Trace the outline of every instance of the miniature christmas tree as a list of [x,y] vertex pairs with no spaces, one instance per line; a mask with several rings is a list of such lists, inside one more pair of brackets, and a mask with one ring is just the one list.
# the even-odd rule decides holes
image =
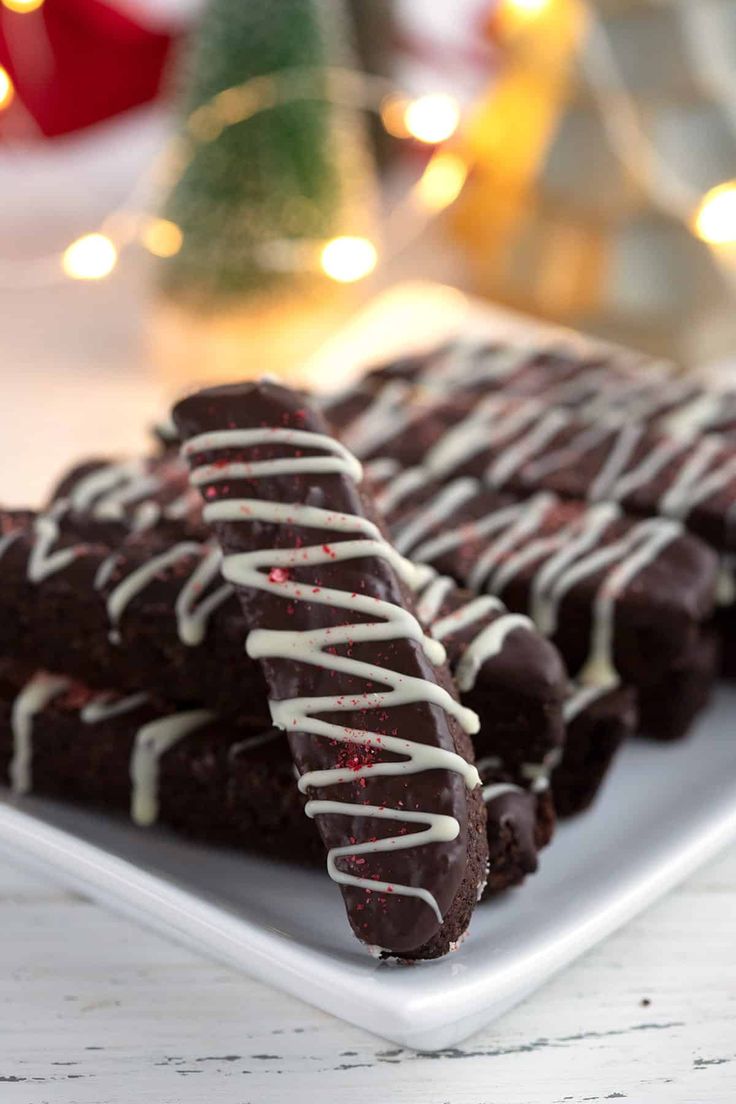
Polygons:
[[[181,248],[159,264],[163,296],[156,339],[164,334],[176,360],[192,356],[192,341],[219,373],[228,374],[230,361],[237,361],[240,372],[257,342],[259,354],[271,322],[277,328],[268,354],[271,370],[281,367],[280,344],[292,329],[287,359],[304,354],[333,313],[336,289],[313,265],[320,243],[336,235],[363,233],[369,209],[370,175],[362,141],[363,119],[335,103],[329,86],[331,66],[344,66],[348,57],[342,4],[333,0],[211,0],[187,65],[179,150],[173,158],[173,185],[163,207],[163,216],[181,230]],[[305,324],[309,331],[300,342],[294,331]]]

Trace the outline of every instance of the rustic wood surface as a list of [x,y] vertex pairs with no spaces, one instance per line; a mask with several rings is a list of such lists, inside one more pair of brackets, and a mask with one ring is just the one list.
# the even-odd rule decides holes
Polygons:
[[624,1100],[639,1104],[732,1104],[736,1090],[736,853],[732,850],[559,976],[512,1012],[461,1046],[429,1056],[399,1049],[192,953],[47,882],[0,862],[0,1100],[5,1104],[202,1104],[277,1104],[292,1100],[312,1104],[333,1100],[369,1104],[553,1104]]

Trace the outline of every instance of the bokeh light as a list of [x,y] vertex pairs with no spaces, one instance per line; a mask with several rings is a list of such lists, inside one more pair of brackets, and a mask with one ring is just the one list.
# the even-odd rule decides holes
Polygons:
[[11,105],[14,97],[14,88],[12,80],[6,69],[0,65],[0,112]]
[[442,93],[424,95],[408,104],[405,110],[404,117],[407,133],[419,141],[429,144],[436,144],[447,140],[456,132],[460,121],[460,109],[458,103],[452,96]]
[[154,255],[161,258],[167,258],[176,255],[181,248],[183,237],[181,230],[177,225],[169,220],[161,218],[154,218],[147,222],[141,234],[141,240],[146,249]]
[[20,14],[29,13],[37,10],[42,7],[44,0],[2,0],[2,6],[8,10]]
[[378,258],[376,248],[370,240],[362,237],[341,236],[328,241],[321,251],[320,258],[321,267],[328,277],[340,283],[352,283],[364,278],[375,269]]
[[468,170],[465,162],[460,156],[450,151],[445,150],[436,152],[427,165],[417,185],[417,191],[422,203],[431,211],[439,211],[453,203],[460,193],[466,180]]
[[694,231],[700,239],[710,244],[736,244],[736,181],[729,181],[712,189],[703,197],[694,217]]
[[62,266],[66,275],[72,278],[82,280],[95,280],[104,278],[113,270],[118,258],[117,250],[110,238],[100,233],[90,233],[84,235],[69,245],[62,256]]

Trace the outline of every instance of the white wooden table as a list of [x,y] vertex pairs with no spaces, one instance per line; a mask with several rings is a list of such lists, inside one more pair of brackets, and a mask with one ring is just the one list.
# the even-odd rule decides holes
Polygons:
[[[151,934],[60,888],[0,862],[0,1103],[7,1104],[128,1104],[132,1101],[178,1104],[204,1101],[264,1104],[291,1100],[311,1104],[332,1099],[363,1104],[535,1104],[612,1100],[732,1104],[736,1091],[736,853],[715,862],[478,1037],[450,1052],[428,1056],[402,1051]],[[96,440],[107,451],[137,445],[142,420],[156,415],[158,393],[135,352],[139,300],[122,275],[116,284],[85,289],[67,286],[48,294],[1,296],[0,499],[17,503],[42,494],[56,468]]]
[[221,1101],[230,1104],[318,1104],[331,1100],[370,1104],[529,1104],[625,1100],[640,1104],[732,1104],[736,1090],[736,990],[733,967],[736,926],[736,853],[717,861],[484,1032],[449,1052],[424,1056],[386,1044],[226,968],[213,964],[57,887],[0,863],[0,1100],[5,1104],[183,1104]]

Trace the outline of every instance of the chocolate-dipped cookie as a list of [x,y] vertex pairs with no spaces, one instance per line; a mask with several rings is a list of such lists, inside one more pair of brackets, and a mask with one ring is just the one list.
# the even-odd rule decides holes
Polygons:
[[203,391],[180,402],[173,413],[193,475],[205,503],[204,517],[224,548],[223,576],[236,587],[248,625],[247,652],[261,662],[269,691],[273,722],[288,734],[309,816],[315,817],[328,852],[328,871],[341,888],[355,935],[384,953],[406,958],[436,957],[448,951],[463,935],[486,875],[487,849],[481,788],[469,736],[478,726],[477,717],[455,699],[442,645],[427,638],[414,613],[410,586],[417,572],[391,547],[360,490],[361,465],[327,433],[323,418],[304,406],[300,397],[271,383],[234,385]]

